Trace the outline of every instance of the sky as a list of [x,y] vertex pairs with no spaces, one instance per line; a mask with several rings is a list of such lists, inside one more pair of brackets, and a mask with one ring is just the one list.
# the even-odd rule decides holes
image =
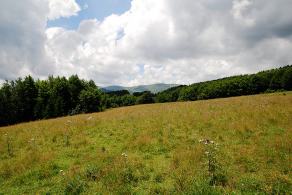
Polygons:
[[292,64],[292,14],[291,10],[292,0],[179,0],[33,0],[0,0],[0,81],[16,79],[30,74],[35,78],[46,79],[48,75],[65,76],[76,74],[85,79],[92,79],[100,86],[117,85],[132,86],[141,84],[168,83],[187,84],[240,74],[253,73],[263,70]]
[[77,29],[79,25],[82,20],[94,19],[94,18],[100,21],[104,19],[106,17],[111,15],[112,14],[122,14],[130,9],[131,4],[131,0],[78,0],[74,2],[76,2],[80,8],[80,10],[78,14],[74,15],[71,17],[63,17],[53,20],[48,20],[47,26],[50,27],[62,27],[64,28],[74,30],[72,29]]

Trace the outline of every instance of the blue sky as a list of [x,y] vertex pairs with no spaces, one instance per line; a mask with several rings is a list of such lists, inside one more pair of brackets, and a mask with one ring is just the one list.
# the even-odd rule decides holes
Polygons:
[[[56,20],[48,21],[47,25],[49,26],[47,27],[63,27],[67,29],[76,29],[81,21],[84,20],[89,19],[93,19],[95,18],[100,21],[104,19],[106,17],[112,14],[121,14],[130,9],[131,1],[132,0],[76,0],[76,1],[80,6],[82,10],[79,12],[77,16],[73,16],[69,18],[61,18]],[[87,9],[84,9],[86,5]]]

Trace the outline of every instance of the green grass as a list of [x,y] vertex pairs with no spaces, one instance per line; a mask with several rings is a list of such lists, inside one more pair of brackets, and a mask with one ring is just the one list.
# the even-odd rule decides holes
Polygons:
[[[292,190],[291,164],[292,136],[292,92],[270,94],[203,101],[145,105],[113,109],[105,112],[86,115],[81,115],[21,124],[8,127],[0,128],[0,194],[132,194],[256,194],[291,194]],[[214,144],[199,143],[203,139],[213,140]]]

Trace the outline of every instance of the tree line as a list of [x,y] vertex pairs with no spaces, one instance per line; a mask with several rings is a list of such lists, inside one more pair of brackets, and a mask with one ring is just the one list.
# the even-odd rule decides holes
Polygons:
[[92,80],[88,81],[81,79],[76,75],[74,75],[68,78],[62,77],[55,77],[51,76],[46,80],[35,80],[30,76],[25,77],[24,79],[20,78],[14,81],[6,81],[0,89],[0,126],[10,125],[15,123],[31,121],[35,120],[52,118],[69,115],[73,115],[83,113],[89,113],[102,111],[108,108],[133,105],[143,103],[153,103],[154,99],[151,97],[155,95],[149,92],[131,94],[127,91],[123,91],[104,93],[98,88]]
[[141,92],[130,94],[127,90],[108,92],[102,92],[95,84],[92,80],[88,81],[80,79],[76,74],[68,78],[51,76],[46,80],[34,80],[30,75],[22,79],[20,78],[14,81],[6,81],[0,89],[0,126],[9,125],[21,122],[52,118],[69,115],[73,115],[81,113],[87,113],[103,111],[105,109],[139,104],[156,103],[183,101],[191,101],[216,98],[256,94],[266,92],[272,92],[282,90],[292,90],[292,65],[280,68],[264,71],[255,74],[234,76],[206,82],[197,83],[187,86],[182,86],[174,87],[159,93],[154,94],[149,91]]
[[187,86],[180,86],[172,88],[156,94],[156,102],[164,102],[187,101],[191,101],[208,99],[229,97],[236,96],[249,95],[279,91],[292,90],[292,65],[287,66],[283,67],[260,72],[256,74],[243,75],[228,77],[216,80],[197,83]]

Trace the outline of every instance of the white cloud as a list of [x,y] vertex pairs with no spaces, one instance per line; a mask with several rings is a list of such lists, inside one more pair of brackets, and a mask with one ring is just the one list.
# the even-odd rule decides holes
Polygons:
[[[291,38],[270,38],[261,40],[260,38],[254,40],[255,35],[262,32],[256,24],[256,20],[259,26],[266,27],[264,20],[265,14],[261,14],[269,11],[270,5],[265,5],[264,1],[257,4],[249,0],[222,1],[220,5],[214,0],[202,1],[184,0],[179,2],[174,0],[149,0],[145,1],[139,0],[133,0],[131,10],[120,16],[113,15],[100,22],[92,20],[82,22],[78,30],[74,31],[65,31],[64,37],[54,43],[57,47],[52,47],[53,55],[63,54],[57,60],[63,59],[62,64],[70,64],[71,70],[82,73],[86,77],[94,78],[97,83],[102,85],[111,84],[117,84],[132,85],[158,82],[181,83],[189,83],[242,73],[252,72],[275,66],[284,65],[292,60],[292,56],[287,52],[292,45]],[[274,56],[270,54],[272,45],[278,48],[278,52],[274,52]],[[281,11],[271,12],[271,17],[278,15]],[[283,1],[277,6],[284,7],[287,2]],[[139,68],[140,64],[145,64],[142,72]],[[251,35],[244,35],[248,29]],[[52,44],[51,39],[47,43]],[[68,45],[68,42],[75,45]]]
[[45,36],[46,22],[46,14],[49,8],[42,0],[24,0],[18,1],[8,0],[6,1],[1,1],[0,10],[0,79],[14,79],[20,76],[24,76],[28,73],[40,77],[52,72],[52,68],[46,54],[45,50],[46,34]]
[[48,15],[48,19],[50,20],[54,20],[63,17],[68,17],[77,15],[77,14],[81,9],[79,5],[74,1],[76,0],[48,0],[50,11]]
[[[22,5],[18,8],[23,17],[27,16],[26,25],[22,25],[22,21],[9,12],[7,21],[3,23],[3,13],[0,12],[0,39],[8,35],[4,33],[13,27],[15,35],[19,40],[7,39],[7,46],[0,46],[0,80],[7,74],[12,78],[30,72],[34,75],[39,76],[51,74],[68,76],[72,74],[77,74],[84,78],[95,80],[98,85],[122,84],[127,85],[148,84],[157,82],[176,83],[192,83],[237,74],[254,72],[264,69],[292,63],[292,56],[290,52],[292,48],[292,14],[289,10],[289,0],[270,1],[264,0],[196,0],[132,0],[131,9],[121,15],[112,15],[101,21],[95,19],[82,21],[77,30],[69,30],[62,28],[53,28],[45,29],[46,18],[64,17],[76,14],[81,8],[72,9],[68,12],[64,11],[62,3],[56,10],[49,9],[51,1],[46,5],[38,0],[24,0],[27,6]],[[12,5],[6,5],[6,10],[13,9]],[[35,13],[38,17],[31,17],[31,13]],[[70,1],[73,6],[76,1]],[[12,68],[5,64],[12,64]],[[21,74],[20,70],[26,71]],[[9,52],[5,51],[11,47]]]
[[241,23],[247,26],[251,26],[255,25],[255,23],[254,19],[250,18],[245,16],[245,12],[252,6],[252,4],[251,0],[235,0],[237,1],[233,1],[233,7],[231,11],[233,15],[233,17]]

